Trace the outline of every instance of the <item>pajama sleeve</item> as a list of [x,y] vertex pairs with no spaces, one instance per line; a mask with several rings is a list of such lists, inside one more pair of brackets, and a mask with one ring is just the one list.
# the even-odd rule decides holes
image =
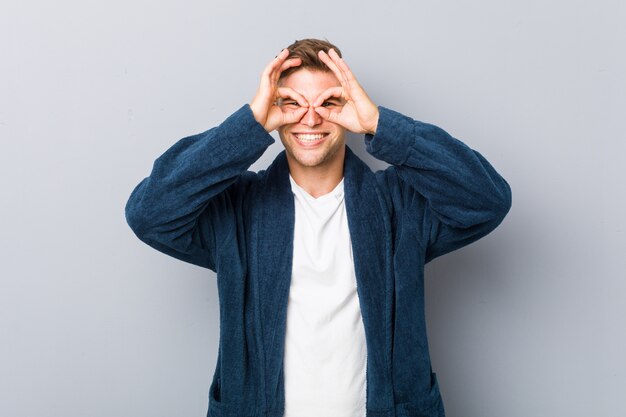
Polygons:
[[249,106],[245,105],[218,126],[202,133],[181,139],[155,161],[150,175],[141,181],[132,192],[125,208],[127,222],[136,235],[143,241],[157,250],[184,261],[215,270],[215,253],[219,243],[217,236],[222,238],[234,227],[235,215],[231,192],[234,188],[244,186],[247,169],[257,160],[274,140],[254,118]]
[[511,207],[511,190],[509,185],[483,156],[437,126],[420,122],[383,107],[379,107],[380,115],[376,135],[366,135],[365,141],[368,152],[377,158],[391,164],[385,175],[397,179],[403,191],[402,203],[417,211],[414,217],[420,224],[421,240],[425,246],[426,262],[477,240],[495,229],[502,221]]

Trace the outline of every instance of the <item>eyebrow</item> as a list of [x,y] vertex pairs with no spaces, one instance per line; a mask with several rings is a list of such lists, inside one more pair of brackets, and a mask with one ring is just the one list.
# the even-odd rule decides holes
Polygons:
[[[280,97],[275,101],[278,106],[281,106],[285,104],[285,102],[292,103],[297,103],[297,100],[296,100],[292,98],[284,98]],[[323,101],[325,102],[333,102],[339,104],[345,104],[346,100],[341,97],[336,97],[332,96]]]
[[324,100],[324,102],[336,102],[340,104],[341,104],[345,103],[345,99],[341,98],[343,97],[338,97],[332,96]]
[[290,98],[286,98],[280,97],[276,99],[276,104],[280,106],[281,105],[282,105],[286,102],[296,102],[297,104],[297,100]]

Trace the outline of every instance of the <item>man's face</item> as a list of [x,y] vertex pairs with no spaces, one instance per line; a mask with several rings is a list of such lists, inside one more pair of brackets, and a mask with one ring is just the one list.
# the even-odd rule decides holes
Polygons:
[[[337,124],[327,121],[314,111],[314,107],[309,107],[308,111],[299,122],[285,125],[278,129],[281,140],[286,150],[291,169],[310,167],[336,166],[333,162],[343,161],[345,150],[345,129]],[[320,94],[329,88],[341,86],[334,74],[330,72],[302,69],[291,74],[281,81],[280,85],[294,90],[305,98],[308,103],[313,103]],[[343,99],[331,97],[322,105],[330,109],[339,111],[343,104]],[[285,99],[281,105],[284,111],[292,111],[300,107],[293,100]]]

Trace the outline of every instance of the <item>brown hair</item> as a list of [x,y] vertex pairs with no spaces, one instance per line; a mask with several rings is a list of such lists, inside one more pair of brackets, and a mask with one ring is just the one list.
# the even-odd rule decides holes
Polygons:
[[330,70],[326,64],[318,58],[318,52],[321,50],[328,52],[331,48],[335,50],[340,57],[342,56],[341,51],[334,45],[326,40],[314,39],[303,39],[301,40],[296,40],[294,43],[287,47],[290,53],[287,59],[297,58],[301,58],[301,65],[294,67],[292,67],[282,72],[280,76],[281,79],[301,69],[308,69],[328,72]]

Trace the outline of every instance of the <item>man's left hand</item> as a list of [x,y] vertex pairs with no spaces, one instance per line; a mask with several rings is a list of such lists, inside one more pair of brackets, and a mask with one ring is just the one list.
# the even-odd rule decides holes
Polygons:
[[[347,65],[341,57],[331,48],[328,53],[320,50],[319,57],[329,68],[337,78],[342,87],[332,87],[325,91],[317,98],[313,104],[315,111],[323,118],[329,121],[340,125],[352,132],[359,133],[375,134],[377,126],[379,114],[378,108],[372,101],[364,90],[360,85]],[[343,98],[345,102],[340,111],[334,111],[321,105],[331,97],[339,98]]]

